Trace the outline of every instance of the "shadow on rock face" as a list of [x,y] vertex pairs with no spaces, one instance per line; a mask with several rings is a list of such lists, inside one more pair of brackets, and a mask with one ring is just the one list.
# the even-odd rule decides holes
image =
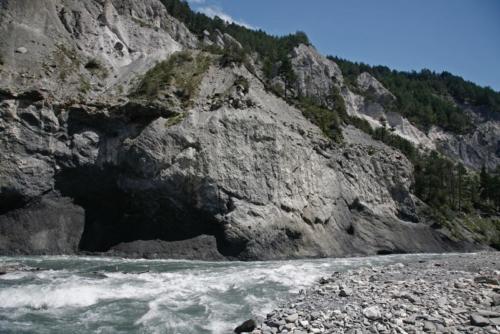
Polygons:
[[[178,253],[173,251],[174,246],[178,247],[187,258],[221,259],[225,256],[236,256],[244,248],[224,240],[223,226],[215,221],[212,215],[184,205],[168,195],[162,187],[145,189],[125,190],[120,188],[120,170],[115,167],[87,167],[66,170],[56,176],[56,187],[63,195],[73,198],[85,211],[85,228],[79,246],[79,250],[93,252],[106,252],[110,250],[121,255],[160,257],[177,257]],[[210,242],[199,236],[213,236],[214,242]],[[200,249],[205,249],[208,255],[200,256]],[[147,245],[148,240],[151,245]]]
[[18,209],[23,207],[26,203],[26,199],[21,195],[20,194],[15,192],[4,191],[0,193],[0,215],[2,215],[12,210]]
[[0,254],[12,255],[17,254],[73,254],[78,252],[78,246],[84,227],[84,213],[82,209],[72,203],[71,199],[61,197],[56,194],[47,194],[39,199],[33,200],[21,208],[11,210],[4,214],[0,215]]

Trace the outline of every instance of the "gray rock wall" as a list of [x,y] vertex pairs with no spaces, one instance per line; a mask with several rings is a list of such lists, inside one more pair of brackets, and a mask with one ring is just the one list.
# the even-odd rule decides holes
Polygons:
[[[10,199],[10,205],[3,208],[2,237],[5,242],[4,253],[22,249],[26,252],[69,253],[79,250],[136,256],[176,256],[201,257],[200,248],[206,249],[202,258],[275,259],[301,257],[340,256],[400,252],[445,251],[462,247],[418,218],[417,204],[409,193],[412,171],[411,165],[400,153],[374,141],[354,128],[346,129],[346,143],[342,146],[333,145],[299,111],[266,91],[261,82],[243,68],[221,68],[213,66],[202,80],[199,96],[180,123],[171,125],[169,112],[158,109],[153,112],[147,106],[134,104],[61,106],[48,104],[46,100],[34,102],[24,97],[35,93],[15,95],[0,105],[2,115],[0,143],[1,147],[2,197]],[[218,109],[210,111],[210,95],[219,87],[226,91],[242,76],[248,79],[250,89],[239,98],[251,100],[253,106],[238,108],[224,104]],[[73,212],[84,209],[83,230],[59,228],[55,230],[46,220],[57,214],[57,221],[63,226],[75,224],[81,227],[82,218]],[[36,225],[45,241],[37,245],[23,247],[15,240],[32,237]],[[32,203],[46,200],[48,196],[65,204],[59,210],[33,207]],[[58,238],[72,240],[57,247],[48,246]],[[52,212],[43,219],[32,219],[36,213]],[[60,196],[72,198],[74,205],[64,200]],[[215,242],[199,238],[209,235]],[[31,224],[29,228],[18,228],[27,222]]]
[[[205,74],[190,106],[180,111],[161,101],[129,101],[127,91],[154,63],[175,51],[194,46],[197,42],[184,26],[170,18],[158,1],[116,1],[25,0],[0,2],[4,9],[0,14],[0,52],[8,57],[0,75],[0,253],[50,254],[83,251],[134,256],[216,259],[276,259],[300,257],[363,255],[380,253],[441,251],[463,249],[464,245],[452,241],[442,232],[430,227],[431,222],[421,215],[422,204],[409,193],[413,167],[400,153],[372,139],[354,128],[346,128],[344,145],[334,145],[294,107],[267,91],[260,80],[244,68],[235,65],[222,68],[214,62]],[[326,99],[333,87],[342,87],[342,76],[337,66],[310,48],[302,46],[296,49],[293,61],[299,72],[298,91]],[[84,62],[95,56],[109,73],[103,77],[102,68],[87,69]],[[85,81],[91,86],[87,92],[82,91]],[[24,53],[14,54],[19,47],[25,47]],[[248,81],[248,89],[242,88],[241,81]]]

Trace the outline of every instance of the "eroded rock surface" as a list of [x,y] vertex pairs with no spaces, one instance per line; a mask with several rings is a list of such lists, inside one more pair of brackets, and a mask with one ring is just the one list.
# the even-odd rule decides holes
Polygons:
[[[268,91],[261,80],[243,66],[233,64],[223,67],[212,56],[188,102],[169,104],[170,99],[182,99],[185,93],[171,87],[172,93],[164,98],[136,99],[129,94],[149,69],[175,52],[195,47],[198,41],[184,26],[168,15],[159,1],[128,1],[13,0],[1,2],[0,19],[0,50],[6,59],[0,78],[0,249],[3,253],[71,253],[82,251],[135,256],[216,259],[279,259],[283,258],[380,254],[399,252],[436,252],[482,248],[473,241],[455,242],[446,231],[436,230],[422,212],[425,207],[410,193],[412,166],[403,155],[351,127],[345,129],[345,141],[341,146],[331,142],[295,108]],[[327,99],[332,89],[342,89],[342,94],[361,98],[346,90],[340,71],[334,62],[320,55],[312,47],[298,46],[293,61],[298,72],[300,93]],[[367,89],[383,90],[367,78]],[[233,43],[230,36],[220,36],[224,43]],[[23,46],[27,52],[11,55]]]

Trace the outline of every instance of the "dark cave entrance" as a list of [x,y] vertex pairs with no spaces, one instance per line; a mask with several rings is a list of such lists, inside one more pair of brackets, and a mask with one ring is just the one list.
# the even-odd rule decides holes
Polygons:
[[212,235],[216,237],[219,250],[222,254],[230,254],[235,252],[223,240],[223,233],[221,225],[214,222],[212,216],[191,208],[187,208],[167,197],[164,192],[149,189],[133,192],[125,192],[118,186],[120,170],[114,167],[101,168],[89,166],[80,168],[65,170],[56,176],[56,186],[63,196],[70,197],[85,210],[85,228],[79,246],[79,250],[93,252],[104,252],[121,243],[143,240],[180,241],[203,235]]

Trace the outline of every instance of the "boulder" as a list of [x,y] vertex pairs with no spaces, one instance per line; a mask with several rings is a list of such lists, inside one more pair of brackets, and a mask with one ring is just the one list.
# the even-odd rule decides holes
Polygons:
[[483,327],[488,326],[489,324],[489,320],[480,315],[475,313],[470,315],[470,322],[472,326]]
[[20,47],[15,50],[16,52],[17,53],[22,54],[26,54],[28,51],[29,50],[25,47]]
[[296,313],[294,313],[289,315],[285,318],[285,321],[288,323],[295,323],[298,319],[298,314]]
[[377,306],[369,306],[371,307],[367,307],[362,310],[363,315],[370,320],[378,320],[382,318],[382,314],[380,308]]
[[255,321],[255,320],[251,319],[244,321],[242,324],[235,328],[234,332],[239,334],[240,333],[249,333],[253,331],[257,326],[257,325]]

